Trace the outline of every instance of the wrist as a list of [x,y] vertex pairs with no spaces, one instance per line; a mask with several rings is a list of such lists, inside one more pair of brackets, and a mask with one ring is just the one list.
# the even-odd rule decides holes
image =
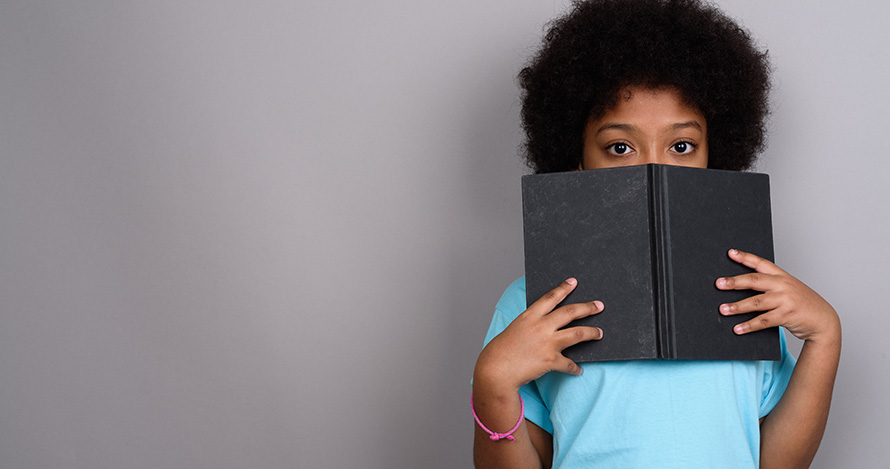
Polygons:
[[518,382],[510,371],[511,367],[508,364],[501,361],[491,359],[491,354],[487,353],[488,349],[484,349],[477,360],[473,376],[473,387],[476,394],[487,399],[494,398],[500,401],[510,401],[514,399],[522,383]]
[[810,348],[814,348],[828,352],[833,351],[839,352],[841,348],[842,337],[840,320],[835,315],[835,320],[830,323],[821,333],[805,340],[805,345],[809,345]]
[[835,334],[825,334],[805,340],[803,348],[813,351],[810,353],[817,353],[824,356],[828,356],[839,355],[841,350],[841,336],[839,332]]
[[511,383],[506,377],[494,370],[477,367],[474,372],[472,389],[477,401],[483,400],[489,402],[509,403],[515,400],[521,385]]

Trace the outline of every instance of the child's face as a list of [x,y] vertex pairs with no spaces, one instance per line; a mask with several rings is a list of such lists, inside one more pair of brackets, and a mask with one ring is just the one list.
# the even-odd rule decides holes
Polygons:
[[584,149],[582,169],[604,168],[637,165],[653,163],[705,168],[708,161],[707,124],[703,115],[696,109],[685,104],[676,90],[669,88],[652,89],[648,88],[628,87],[621,91],[616,105],[597,120],[588,121],[584,135]]

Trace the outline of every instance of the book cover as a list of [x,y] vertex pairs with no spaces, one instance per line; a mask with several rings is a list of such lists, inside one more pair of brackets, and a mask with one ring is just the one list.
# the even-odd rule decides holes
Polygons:
[[718,277],[739,275],[751,270],[730,260],[726,252],[732,247],[774,260],[768,175],[762,174],[649,164],[638,166],[523,176],[522,182],[527,295],[528,305],[569,277],[578,278],[578,285],[562,304],[601,300],[605,305],[604,312],[572,323],[602,327],[605,338],[566,348],[564,355],[579,362],[644,359],[778,360],[779,354],[778,328],[738,336],[731,331],[734,325],[754,317],[755,313],[725,317],[718,313],[718,305],[748,297],[756,291],[720,291],[713,284]]

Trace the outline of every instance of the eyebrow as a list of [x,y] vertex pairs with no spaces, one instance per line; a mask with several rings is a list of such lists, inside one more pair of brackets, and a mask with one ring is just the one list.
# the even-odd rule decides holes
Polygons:
[[702,126],[696,121],[686,121],[688,122],[676,123],[670,126],[672,130],[678,130],[688,128],[694,128],[702,132]]
[[637,127],[629,124],[607,123],[599,128],[596,133],[599,134],[607,130],[616,130],[629,131],[633,131],[637,130]]
[[[599,128],[596,133],[599,134],[607,130],[634,131],[638,129],[636,126],[630,124],[606,123]],[[701,125],[696,121],[687,121],[685,122],[675,123],[670,126],[670,130],[680,130],[688,128],[694,128],[700,131],[703,130]]]

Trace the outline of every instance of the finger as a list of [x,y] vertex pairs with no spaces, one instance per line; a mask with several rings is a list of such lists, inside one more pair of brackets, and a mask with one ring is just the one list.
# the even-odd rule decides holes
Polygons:
[[539,314],[544,315],[552,311],[577,285],[577,280],[574,278],[569,278],[563,282],[558,286],[544,295],[530,306],[527,310],[536,312]]
[[733,260],[757,271],[762,273],[776,275],[780,273],[784,273],[784,271],[773,263],[763,258],[751,253],[749,253],[735,249],[730,249],[728,253],[729,257]]
[[573,361],[567,358],[563,357],[557,362],[556,368],[555,366],[552,371],[558,371],[569,374],[578,376],[582,374],[582,367]]
[[597,314],[603,310],[605,305],[600,301],[596,300],[591,302],[566,305],[555,310],[549,314],[549,318],[553,318],[551,326],[555,329],[561,328],[575,320]]
[[732,303],[721,304],[718,311],[725,316],[772,310],[778,307],[779,303],[773,294],[760,294]]
[[557,344],[560,349],[561,350],[584,341],[599,340],[603,338],[603,330],[597,327],[587,326],[577,326],[561,330],[557,332]]
[[774,315],[770,313],[764,313],[748,321],[738,324],[733,328],[733,332],[739,335],[741,335],[769,328],[778,326],[780,325]]
[[722,277],[717,279],[715,283],[716,287],[722,290],[754,290],[764,292],[777,288],[779,279],[775,276],[756,272],[754,273],[744,274],[732,277]]

